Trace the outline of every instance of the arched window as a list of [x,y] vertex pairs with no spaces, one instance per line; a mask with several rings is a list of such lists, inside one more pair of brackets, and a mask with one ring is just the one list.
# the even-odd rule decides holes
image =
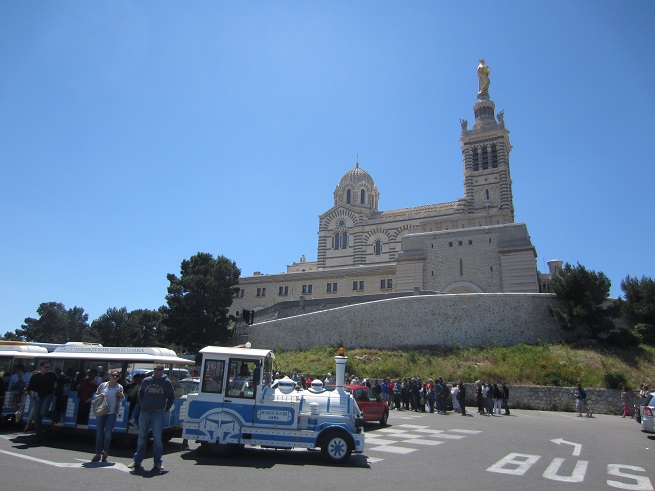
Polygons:
[[347,189],[346,196],[346,203],[349,204],[351,203],[351,190],[349,189]]
[[345,230],[342,234],[341,247],[342,249],[346,249],[348,245],[348,235],[346,231]]
[[337,232],[334,237],[333,240],[333,249],[337,250],[338,249],[340,248],[340,234]]
[[360,193],[360,204],[365,204],[365,191],[363,188]]
[[381,241],[376,239],[374,247],[374,252],[377,256],[381,255]]

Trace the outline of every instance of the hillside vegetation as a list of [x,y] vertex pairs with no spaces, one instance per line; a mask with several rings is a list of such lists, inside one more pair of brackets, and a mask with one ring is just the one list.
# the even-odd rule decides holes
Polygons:
[[[348,361],[345,372],[362,377],[418,377],[422,379],[441,377],[448,381],[462,380],[466,382],[472,382],[479,379],[485,381],[503,381],[515,385],[533,385],[574,386],[578,381],[586,387],[620,388],[624,385],[637,389],[642,382],[652,387],[655,380],[653,365],[655,358],[655,348],[645,345],[628,348],[615,348],[604,344],[579,348],[561,344],[557,345],[542,344],[537,346],[522,345],[473,349],[441,348],[414,350],[389,350],[355,349],[347,351]],[[337,347],[327,348],[323,347],[300,351],[276,351],[276,370],[287,372],[295,371],[321,376],[326,373],[334,373],[334,357],[337,353]]]

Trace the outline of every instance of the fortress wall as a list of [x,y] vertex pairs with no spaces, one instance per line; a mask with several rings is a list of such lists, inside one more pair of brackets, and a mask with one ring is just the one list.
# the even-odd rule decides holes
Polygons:
[[557,304],[558,300],[551,294],[502,293],[480,294],[466,294],[417,295],[408,297],[387,299],[346,306],[255,324],[238,330],[240,338],[251,342],[253,346],[292,350],[321,346],[344,345],[347,349],[358,348],[404,348],[434,345],[469,347],[496,345],[507,346],[521,343],[536,344],[542,341],[552,343],[564,339],[568,333],[562,330],[549,313],[548,306]]

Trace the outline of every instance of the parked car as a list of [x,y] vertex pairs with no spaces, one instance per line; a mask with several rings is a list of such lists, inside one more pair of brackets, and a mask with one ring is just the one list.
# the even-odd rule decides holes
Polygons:
[[[172,374],[170,373],[171,371],[167,368],[164,372],[170,379],[171,375],[178,381],[186,379],[192,378],[190,373],[188,369],[184,368],[172,368]],[[149,370],[145,373],[145,377],[149,377],[153,375],[153,370]],[[135,370],[136,372],[141,370]]]
[[366,386],[356,385],[346,385],[345,388],[351,391],[358,405],[364,416],[364,420],[368,422],[372,421],[376,421],[385,426],[387,422],[389,414],[388,402],[384,401],[370,388]]
[[653,433],[655,433],[655,391],[650,391],[645,400],[640,407],[640,415],[642,431]]
[[188,378],[178,381],[178,385],[182,388],[183,394],[198,393],[200,380],[199,378]]

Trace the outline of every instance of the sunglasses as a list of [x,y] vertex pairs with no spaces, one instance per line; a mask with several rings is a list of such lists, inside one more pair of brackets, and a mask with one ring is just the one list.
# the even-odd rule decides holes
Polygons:
[[121,375],[118,374],[113,374],[110,376],[117,378]]
[[154,368],[155,371],[162,371],[165,369],[163,368]]

